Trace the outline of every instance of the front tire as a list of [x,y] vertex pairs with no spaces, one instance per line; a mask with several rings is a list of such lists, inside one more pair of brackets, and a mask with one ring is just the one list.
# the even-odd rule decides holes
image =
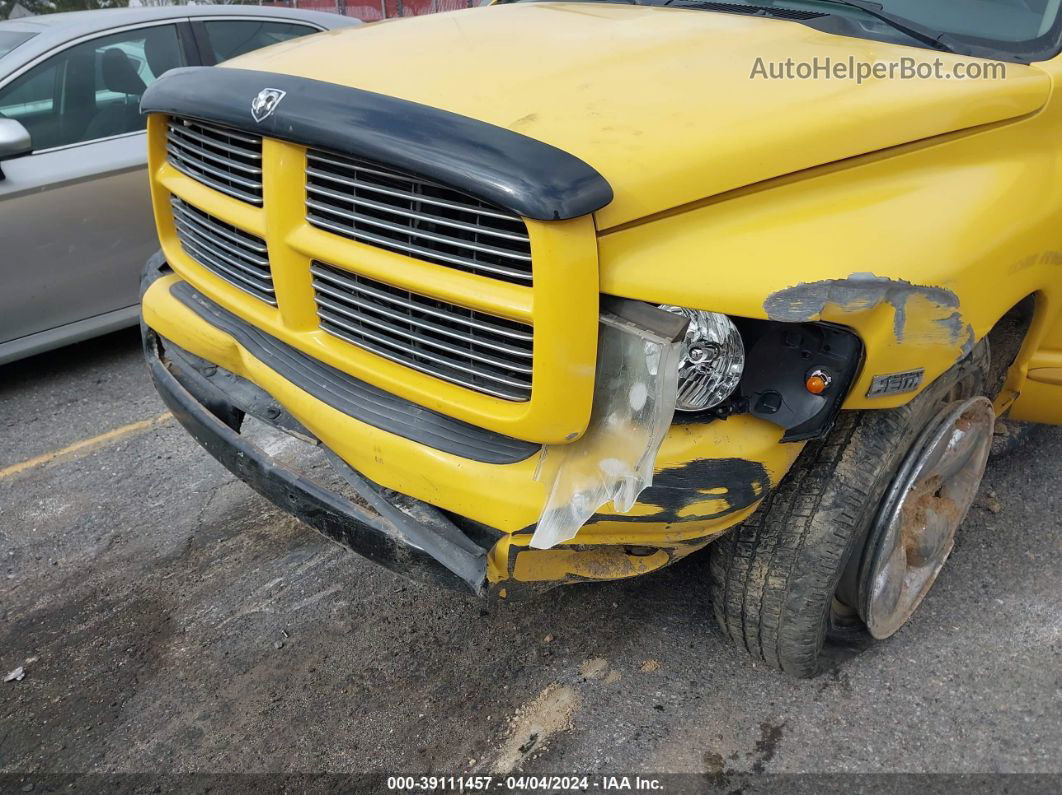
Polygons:
[[951,402],[982,393],[984,380],[983,350],[980,356],[970,357],[947,373],[907,405],[893,410],[843,412],[827,438],[809,444],[777,489],[769,495],[755,515],[711,547],[710,571],[712,604],[721,629],[732,643],[773,667],[801,678],[816,675],[827,631],[838,618],[851,633],[853,608],[837,600],[853,587],[841,585],[855,576],[849,560],[859,560],[882,499],[905,457],[926,426]]

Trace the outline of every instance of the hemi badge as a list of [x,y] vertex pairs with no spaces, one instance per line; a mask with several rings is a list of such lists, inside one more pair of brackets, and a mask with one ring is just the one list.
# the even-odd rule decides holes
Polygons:
[[922,368],[918,369],[890,374],[874,376],[866,397],[873,398],[913,392],[918,390],[924,379],[925,372]]

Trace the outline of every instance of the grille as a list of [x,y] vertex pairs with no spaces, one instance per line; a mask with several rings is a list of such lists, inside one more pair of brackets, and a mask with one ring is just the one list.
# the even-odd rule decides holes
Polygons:
[[[525,460],[540,450],[540,445],[516,439],[437,413],[366,383],[286,344],[217,305],[195,290],[188,282],[178,281],[170,287],[171,294],[207,322],[234,338],[256,358],[303,390],[336,409],[369,425],[442,451],[485,463],[504,464]],[[195,357],[168,343],[166,353],[171,359],[182,356]],[[247,383],[238,391],[246,398]]]
[[257,136],[191,120],[171,118],[168,123],[167,150],[169,163],[178,170],[199,182],[237,199],[257,205],[262,205],[262,174],[261,161],[262,139]]
[[307,220],[315,226],[355,240],[426,261],[527,286],[532,282],[531,251],[526,227],[520,217],[448,187],[353,158],[309,150],[307,172]]
[[231,284],[274,306],[276,301],[265,241],[230,225],[188,204],[176,197],[171,197],[174,221],[178,237],[185,252],[198,263]]
[[532,375],[532,326],[471,310],[388,285],[315,261],[311,266],[318,316],[325,331],[385,358],[447,381],[490,395],[514,401],[530,400]]

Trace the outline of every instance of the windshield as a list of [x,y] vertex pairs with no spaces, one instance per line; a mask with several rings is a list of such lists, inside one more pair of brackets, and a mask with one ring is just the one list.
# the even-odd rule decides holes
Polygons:
[[[1062,24],[1062,0],[880,0],[873,2],[859,0],[851,5],[829,0],[728,0],[717,2],[709,0],[581,0],[698,9],[708,11],[779,16],[831,33],[926,47],[930,45],[926,38],[911,35],[881,19],[882,15],[909,22],[921,32],[931,34],[929,40],[940,38],[938,49],[951,49],[973,55],[1018,60],[1042,60],[1056,55]],[[537,0],[498,0],[498,2],[533,2]]]
[[0,57],[1,59],[17,47],[37,34],[34,33],[9,31],[0,30]]
[[[1051,32],[1058,17],[1061,0],[937,0],[930,2],[923,0],[880,0],[869,4],[887,13],[913,21],[932,30],[957,36],[995,42],[1001,44],[1022,44],[1036,40]],[[808,8],[814,7],[831,13],[839,8],[826,0],[783,0],[779,2],[767,1],[764,5]],[[846,13],[860,14],[856,9],[846,9]]]

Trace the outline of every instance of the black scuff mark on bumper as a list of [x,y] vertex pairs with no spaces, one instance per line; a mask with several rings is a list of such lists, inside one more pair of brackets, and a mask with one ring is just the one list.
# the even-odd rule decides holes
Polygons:
[[[665,470],[656,474],[652,485],[640,495],[638,505],[653,505],[659,509],[656,513],[634,515],[612,514],[596,514],[587,524],[606,522],[640,522],[683,523],[721,519],[753,506],[766,496],[771,486],[769,474],[761,462],[737,458],[696,459],[678,467]],[[691,512],[697,505],[702,504],[722,504],[719,510],[701,513]]]

